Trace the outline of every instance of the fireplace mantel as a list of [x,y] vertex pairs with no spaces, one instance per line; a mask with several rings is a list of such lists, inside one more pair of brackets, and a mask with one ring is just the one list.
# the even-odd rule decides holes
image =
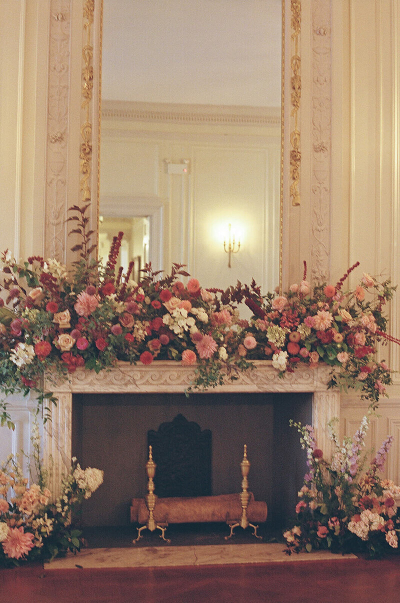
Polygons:
[[[52,419],[45,424],[44,447],[44,461],[46,466],[51,467],[51,491],[58,494],[62,475],[70,465],[71,457],[72,422],[72,395],[78,393],[102,394],[113,393],[129,394],[160,393],[184,393],[194,381],[194,367],[183,366],[174,361],[156,361],[150,365],[131,365],[122,361],[110,370],[104,370],[97,374],[93,371],[79,369],[65,381],[55,385],[50,380],[46,382],[46,389],[53,392],[58,401],[56,406],[51,409]],[[327,389],[330,367],[322,364],[312,370],[306,365],[297,366],[293,373],[288,373],[281,379],[270,361],[254,361],[254,369],[239,374],[238,379],[209,390],[204,393],[308,393],[312,394],[312,418],[319,446],[329,455],[331,444],[326,427],[329,419],[340,416],[340,392],[336,389]]]

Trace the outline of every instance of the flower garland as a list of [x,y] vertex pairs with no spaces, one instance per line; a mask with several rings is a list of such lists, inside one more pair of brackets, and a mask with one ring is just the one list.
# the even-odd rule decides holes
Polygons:
[[[92,251],[85,213],[87,209],[75,206],[70,209],[79,214],[69,217],[77,223],[72,231],[81,235],[81,242],[72,248],[79,256],[70,271],[56,260],[33,256],[22,262],[17,262],[8,250],[1,255],[0,290],[0,390],[6,395],[18,392],[37,394],[39,405],[44,403],[46,420],[53,394],[42,390],[43,378],[65,378],[79,367],[98,372],[111,367],[119,360],[148,365],[157,359],[175,360],[195,368],[195,378],[191,388],[204,389],[217,386],[251,368],[255,359],[270,359],[281,377],[302,363],[312,368],[323,362],[333,367],[328,387],[355,388],[375,407],[391,382],[391,372],[385,362],[376,360],[377,344],[398,341],[387,333],[387,320],[383,313],[384,306],[391,298],[395,289],[388,280],[381,282],[365,273],[355,290],[343,291],[344,282],[358,263],[351,267],[336,285],[321,284],[311,287],[306,278],[306,265],[301,283],[292,285],[287,293],[262,295],[254,280],[250,286],[239,283],[225,290],[202,288],[198,280],[190,277],[182,265],[174,264],[170,275],[164,276],[146,264],[139,283],[132,280],[133,261],[125,274],[116,268],[123,232],[114,238],[106,265],[89,257]],[[0,424],[13,425],[4,400],[0,405]],[[238,308],[242,301],[254,312],[250,320],[241,320]]]
[[291,425],[298,429],[302,448],[306,450],[308,471],[304,478],[304,484],[298,494],[300,499],[296,507],[296,524],[284,533],[288,554],[304,551],[310,552],[314,549],[329,549],[335,552],[365,552],[372,557],[381,556],[391,550],[398,548],[398,535],[400,531],[400,513],[398,507],[400,496],[400,488],[390,480],[380,478],[378,473],[383,470],[388,452],[393,440],[393,436],[388,436],[371,462],[367,471],[363,473],[366,457],[364,450],[366,433],[369,425],[369,417],[365,416],[353,438],[346,437],[341,445],[335,431],[334,421],[329,422],[330,435],[334,445],[334,451],[330,463],[323,458],[323,451],[317,448],[313,427],[291,421]]

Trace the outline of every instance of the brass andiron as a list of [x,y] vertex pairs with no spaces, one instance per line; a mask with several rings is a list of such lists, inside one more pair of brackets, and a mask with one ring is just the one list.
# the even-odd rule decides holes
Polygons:
[[157,524],[154,517],[154,510],[156,503],[157,497],[154,493],[154,480],[156,465],[153,460],[152,455],[152,446],[149,446],[149,458],[146,464],[146,470],[148,478],[148,493],[145,498],[147,508],[149,512],[149,517],[147,523],[138,529],[138,537],[132,541],[135,543],[142,538],[142,531],[146,529],[152,532],[158,529],[163,533],[159,536],[169,544],[170,540],[165,538],[165,532],[167,528]]
[[242,461],[240,465],[241,466],[242,480],[242,491],[240,494],[240,500],[242,508],[242,513],[240,521],[233,523],[229,523],[230,528],[230,532],[229,536],[225,536],[225,541],[233,536],[233,530],[237,527],[241,526],[244,530],[249,527],[252,527],[254,531],[253,534],[258,540],[263,538],[257,534],[258,525],[251,524],[248,520],[247,515],[247,510],[250,497],[250,493],[248,491],[248,481],[247,477],[249,473],[250,463],[247,457],[247,445],[244,445],[244,456]]

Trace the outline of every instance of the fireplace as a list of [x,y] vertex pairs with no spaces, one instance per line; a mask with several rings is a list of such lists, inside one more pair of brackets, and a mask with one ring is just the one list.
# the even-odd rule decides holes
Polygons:
[[52,491],[57,492],[61,474],[69,464],[71,456],[76,456],[83,466],[95,466],[106,471],[104,484],[84,508],[83,521],[88,525],[121,525],[129,522],[129,502],[132,497],[143,497],[146,492],[147,431],[181,413],[189,420],[197,422],[203,429],[210,429],[213,435],[212,486],[213,494],[227,494],[241,491],[240,461],[243,455],[243,445],[247,444],[251,466],[249,478],[250,488],[258,500],[267,500],[270,517],[292,513],[297,490],[302,481],[305,466],[297,432],[289,427],[289,418],[314,425],[319,446],[329,454],[330,441],[325,426],[332,416],[339,416],[340,396],[339,391],[326,389],[329,370],[325,365],[313,370],[302,366],[281,380],[269,362],[258,361],[253,371],[242,374],[238,380],[204,393],[192,393],[187,397],[184,392],[193,378],[193,368],[181,366],[174,362],[160,361],[148,366],[133,366],[121,363],[110,371],[97,374],[83,370],[75,372],[69,381],[52,388],[59,402],[52,412],[52,421],[46,424],[44,443],[44,460],[52,469]]

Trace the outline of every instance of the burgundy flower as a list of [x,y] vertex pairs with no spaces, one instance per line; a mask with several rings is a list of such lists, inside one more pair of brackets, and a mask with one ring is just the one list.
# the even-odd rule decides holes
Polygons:
[[107,296],[112,294],[115,293],[115,287],[113,283],[109,282],[107,283],[105,283],[101,288],[101,292],[103,296]]
[[319,459],[323,458],[323,451],[321,449],[315,448],[312,454],[314,458],[315,459]]

